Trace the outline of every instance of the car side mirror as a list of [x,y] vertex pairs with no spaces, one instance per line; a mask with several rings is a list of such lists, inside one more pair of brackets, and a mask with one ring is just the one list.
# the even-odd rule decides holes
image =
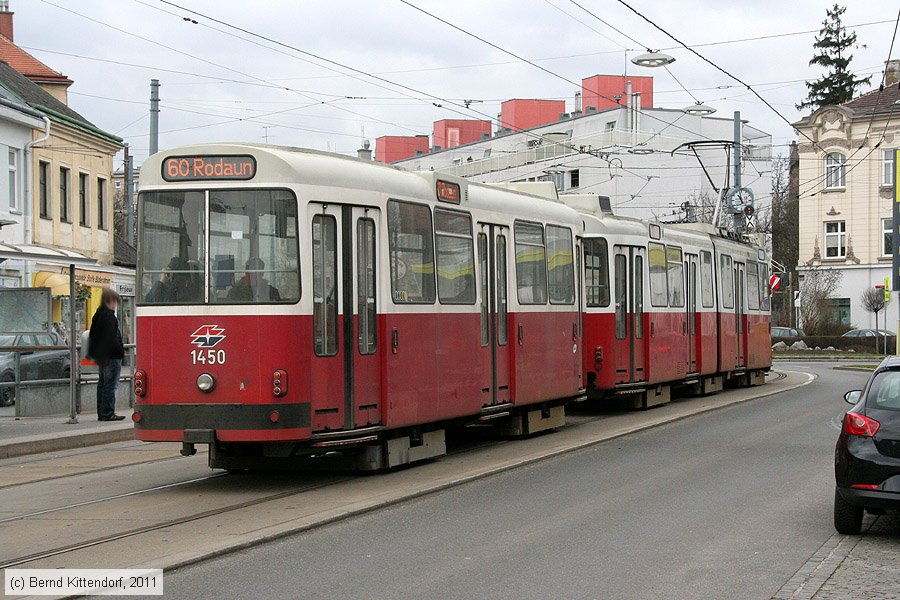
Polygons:
[[855,405],[858,401],[861,394],[861,390],[852,390],[854,391],[849,391],[844,394],[844,400],[849,404]]

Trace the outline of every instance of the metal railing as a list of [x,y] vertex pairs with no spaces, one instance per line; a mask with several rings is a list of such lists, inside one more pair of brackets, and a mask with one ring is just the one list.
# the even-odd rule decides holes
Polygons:
[[[75,364],[69,364],[69,378],[61,377],[23,380],[21,376],[21,360],[23,355],[29,355],[36,352],[61,351],[70,351],[71,347],[67,344],[57,346],[0,346],[0,354],[14,354],[13,381],[0,381],[0,391],[13,387],[16,404],[22,400],[19,391],[24,388],[43,387],[49,385],[67,384],[72,385],[72,378],[75,377],[75,388],[74,403],[69,409],[71,419],[81,412],[81,389],[84,384],[93,383],[99,381],[99,374],[92,370],[98,367],[89,366],[87,373],[81,366],[81,345],[76,345],[76,359]],[[118,382],[132,381],[136,356],[135,344],[125,344],[125,357],[123,361],[123,366],[129,366],[131,370],[122,372]],[[129,384],[128,389],[129,407],[133,407],[135,402],[134,388]],[[70,357],[66,356],[64,360]]]

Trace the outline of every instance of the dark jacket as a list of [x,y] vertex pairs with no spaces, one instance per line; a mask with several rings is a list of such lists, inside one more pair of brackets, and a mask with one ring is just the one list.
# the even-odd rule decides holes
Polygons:
[[118,324],[118,320],[114,312],[102,304],[93,315],[89,337],[89,356],[99,364],[103,365],[114,359],[124,359],[124,348],[121,334]]

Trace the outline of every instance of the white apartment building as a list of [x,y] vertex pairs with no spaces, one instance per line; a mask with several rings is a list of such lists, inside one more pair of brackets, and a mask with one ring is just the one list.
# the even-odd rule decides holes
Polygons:
[[[0,154],[6,165],[6,175],[0,174],[0,243],[21,244],[26,242],[25,221],[29,214],[25,204],[30,201],[26,184],[29,179],[30,153],[29,144],[32,140],[33,130],[42,130],[44,126],[43,116],[29,107],[6,98],[0,93]],[[0,263],[0,287],[22,287],[25,269],[21,261],[6,260]]]
[[[729,159],[721,144],[691,148],[683,146],[686,142],[728,142],[733,140],[734,120],[730,117],[692,115],[680,110],[661,108],[640,108],[638,104],[563,114],[559,120],[522,131],[501,130],[486,139],[448,149],[439,149],[392,163],[407,169],[448,172],[480,182],[553,181],[560,193],[590,193],[609,197],[615,214],[651,219],[674,220],[687,216],[683,206],[686,201],[697,205],[704,195],[708,202],[714,202],[726,181]],[[742,131],[744,150],[743,185],[752,189],[765,205],[771,188],[771,135],[745,124]]]
[[[841,283],[832,302],[836,317],[846,325],[861,328],[875,328],[875,315],[862,308],[861,297],[866,288],[882,285],[891,272],[893,235],[892,206],[894,190],[894,150],[900,146],[900,76],[900,60],[887,62],[887,80],[883,90],[876,89],[839,106],[824,106],[793,125],[799,131],[799,271],[801,275],[817,268],[829,268],[841,271]],[[897,323],[897,291],[887,309],[890,323]],[[885,327],[883,313],[878,326]]]

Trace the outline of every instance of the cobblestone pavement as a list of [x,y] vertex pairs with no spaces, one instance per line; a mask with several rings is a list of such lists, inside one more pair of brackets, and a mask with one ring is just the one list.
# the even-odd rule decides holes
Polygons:
[[850,551],[848,555],[812,598],[817,600],[857,599],[900,600],[900,517],[890,517],[882,516],[877,519],[866,534],[860,537],[858,542]]
[[875,519],[869,517],[866,523],[870,529],[861,536],[833,535],[783,587],[772,600],[900,600],[900,516],[882,516]]

